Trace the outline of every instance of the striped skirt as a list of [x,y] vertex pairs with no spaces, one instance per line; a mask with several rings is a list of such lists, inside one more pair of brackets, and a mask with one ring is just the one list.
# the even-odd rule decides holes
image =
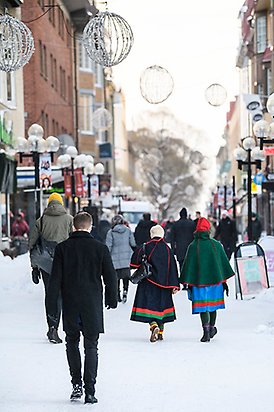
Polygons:
[[146,280],[143,280],[137,287],[137,289],[131,314],[131,320],[134,321],[146,323],[156,322],[159,324],[167,323],[168,322],[172,322],[176,319],[175,310],[172,297],[172,289],[162,288],[157,286]]
[[192,302],[192,314],[207,312],[211,312],[215,311],[219,309],[223,309],[225,308],[223,287],[221,283],[220,285],[215,285],[203,287],[199,287],[193,286],[191,291],[188,291],[188,297]]

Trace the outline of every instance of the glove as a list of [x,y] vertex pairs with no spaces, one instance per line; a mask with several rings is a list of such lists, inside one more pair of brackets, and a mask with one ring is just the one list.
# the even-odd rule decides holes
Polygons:
[[33,283],[38,284],[39,284],[39,280],[41,279],[41,275],[40,272],[38,268],[33,268],[32,271],[32,279]]
[[226,282],[225,282],[221,285],[223,285],[223,289],[225,292],[228,297],[229,295],[229,290],[228,286]]

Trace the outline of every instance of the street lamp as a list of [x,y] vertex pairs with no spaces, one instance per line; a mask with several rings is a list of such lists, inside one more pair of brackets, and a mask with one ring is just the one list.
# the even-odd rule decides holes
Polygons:
[[[89,161],[86,165],[84,169],[84,173],[87,177],[88,181],[88,206],[91,207],[92,205],[92,199],[91,182],[92,178],[94,175],[97,176],[104,174],[104,165],[101,163],[97,163],[94,167],[94,160],[92,156],[91,155]],[[98,182],[98,187],[99,185],[99,180]]]
[[72,208],[72,214],[75,215],[76,213],[76,203],[78,203],[78,197],[76,196],[75,173],[75,169],[81,168],[82,170],[85,166],[87,161],[87,155],[83,154],[78,155],[78,151],[75,146],[70,146],[66,149],[66,153],[64,155],[60,155],[57,160],[57,163],[63,170],[64,179],[71,175],[71,186]]
[[28,139],[21,137],[17,137],[15,144],[15,148],[19,155],[19,160],[21,163],[24,157],[32,157],[34,165],[35,179],[35,187],[34,191],[35,197],[36,218],[39,218],[41,213],[41,202],[40,179],[39,173],[40,165],[40,155],[46,152],[50,153],[51,157],[51,161],[53,161],[53,154],[58,151],[60,143],[58,139],[54,136],[50,136],[45,139],[43,138],[44,130],[42,126],[38,124],[32,124],[28,130]]
[[121,200],[123,199],[127,199],[127,200],[132,197],[130,196],[135,196],[133,190],[131,186],[122,186],[122,183],[118,181],[117,186],[111,188],[110,191],[113,197],[118,199],[118,212],[120,215],[121,211]]
[[262,150],[256,145],[255,140],[251,137],[247,137],[243,140],[242,147],[235,148],[234,156],[238,163],[238,169],[241,170],[243,165],[247,165],[248,180],[247,183],[248,205],[248,240],[252,240],[252,201],[251,190],[252,176],[251,177],[252,168],[251,170],[252,165],[256,165],[256,168],[261,169],[261,163],[264,159],[264,155]]

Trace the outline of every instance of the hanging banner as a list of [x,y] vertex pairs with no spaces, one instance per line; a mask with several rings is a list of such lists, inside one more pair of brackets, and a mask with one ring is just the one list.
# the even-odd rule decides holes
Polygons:
[[39,159],[40,180],[40,187],[44,189],[47,189],[51,187],[52,183],[52,175],[51,162],[51,158],[50,154],[44,153],[46,154],[40,154]]
[[218,206],[224,207],[224,187],[219,187],[218,190]]
[[69,170],[68,172],[65,168],[64,173],[64,183],[65,197],[68,198],[72,196],[72,188],[71,173]]
[[83,197],[84,193],[83,183],[82,174],[82,168],[78,168],[74,170],[75,188],[75,193],[77,197]]
[[109,174],[101,174],[103,175],[99,175],[99,194],[105,193],[109,192],[111,185],[111,175]]
[[94,200],[98,199],[99,195],[99,176],[94,174],[90,178],[91,197],[92,200]]

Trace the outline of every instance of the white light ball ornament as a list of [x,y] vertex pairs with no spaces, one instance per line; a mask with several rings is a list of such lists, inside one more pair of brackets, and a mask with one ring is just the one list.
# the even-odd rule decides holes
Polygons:
[[205,93],[205,97],[208,103],[213,106],[216,107],[220,106],[225,102],[227,97],[227,93],[224,87],[217,83],[213,83],[215,84],[211,84],[206,90]]
[[25,65],[30,59],[34,51],[34,40],[31,32],[29,28],[22,22],[16,18],[6,14],[1,16],[0,17],[0,71],[9,72],[15,71],[19,69]]
[[172,77],[168,71],[164,68],[160,66],[155,65],[149,67],[145,69],[140,78],[140,88],[142,96],[148,103],[153,104],[158,104],[166,100],[171,94],[173,90],[174,86],[174,82]]
[[93,114],[93,125],[96,130],[101,131],[105,131],[109,129],[111,127],[112,123],[112,116],[110,112],[106,109],[104,108],[100,108],[96,110],[95,110]]

